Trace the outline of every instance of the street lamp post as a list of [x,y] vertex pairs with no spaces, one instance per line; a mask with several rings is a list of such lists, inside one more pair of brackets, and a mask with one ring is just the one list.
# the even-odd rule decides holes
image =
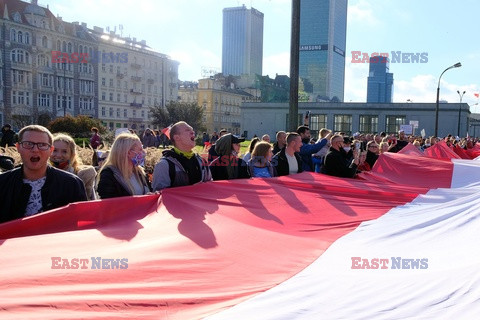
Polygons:
[[441,74],[438,81],[437,91],[436,104],[435,123],[435,130],[434,134],[436,138],[438,135],[438,128],[439,108],[439,101],[440,85],[440,81],[443,74],[447,71],[453,68],[457,68],[462,66],[460,62],[457,63],[445,69]]
[[63,81],[63,109],[64,117],[66,117],[66,83],[66,68],[67,64],[65,62],[63,65],[64,76]]
[[459,93],[460,98],[460,102],[458,118],[458,125],[457,136],[461,137],[460,136],[460,132],[461,116],[461,106],[463,97],[466,92],[467,91],[463,91],[461,94],[459,90],[457,90],[458,95]]

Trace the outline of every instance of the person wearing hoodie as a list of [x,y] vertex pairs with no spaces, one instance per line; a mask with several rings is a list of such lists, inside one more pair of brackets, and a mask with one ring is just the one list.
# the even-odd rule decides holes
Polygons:
[[143,147],[143,148],[156,147],[157,141],[154,131],[153,131],[149,128],[148,128],[144,131],[142,139]]
[[223,136],[216,141],[215,147],[218,157],[213,161],[209,165],[213,180],[225,180],[249,178],[246,162],[238,157],[240,149],[240,143],[244,141],[244,138],[239,139],[230,133]]
[[155,166],[153,174],[153,179],[152,186],[154,191],[159,191],[165,188],[192,185],[197,183],[211,181],[212,178],[210,170],[206,162],[197,154],[193,150],[195,146],[195,133],[192,127],[182,120],[173,125],[170,130],[170,139],[173,144],[173,149],[163,150],[163,156]]
[[6,124],[2,127],[1,132],[2,134],[0,142],[0,147],[5,147],[3,148],[11,147],[15,146],[15,131],[12,130],[10,125],[8,124]]

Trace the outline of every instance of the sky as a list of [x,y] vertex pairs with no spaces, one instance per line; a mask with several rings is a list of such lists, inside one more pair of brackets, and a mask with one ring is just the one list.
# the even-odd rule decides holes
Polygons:
[[[443,70],[458,62],[462,62],[462,67],[449,70],[441,77],[440,99],[450,102],[458,102],[460,97],[457,91],[466,91],[462,101],[470,104],[472,112],[480,113],[480,101],[473,93],[480,93],[479,72],[480,44],[478,40],[476,24],[480,10],[480,1],[474,0],[405,0],[399,1],[349,0],[348,5],[346,59],[344,102],[366,102],[368,63],[352,63],[352,50],[370,54],[378,52],[426,53],[428,60],[424,63],[408,63],[404,62],[390,63],[390,70],[394,75],[394,102],[435,102],[438,79]],[[246,5],[264,13],[264,31],[263,74],[274,78],[276,74],[289,75],[291,12],[291,0],[136,0],[84,0],[80,1],[62,0],[42,0],[39,5],[49,5],[51,11],[69,22],[77,21],[87,23],[88,27],[98,26],[112,30],[116,26],[119,35],[119,25],[123,26],[123,36],[135,37],[139,40],[146,40],[147,45],[179,62],[179,79],[185,81],[197,81],[202,77],[201,68],[221,70],[222,34],[222,8]]]

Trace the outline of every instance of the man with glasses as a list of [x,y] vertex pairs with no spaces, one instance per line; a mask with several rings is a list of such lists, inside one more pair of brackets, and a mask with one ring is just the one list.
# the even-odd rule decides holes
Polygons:
[[54,148],[52,144],[53,138],[49,130],[42,126],[36,125],[31,125],[19,130],[19,142],[15,145],[22,159],[22,166],[4,173],[0,175],[0,223],[32,215],[66,205],[73,202],[87,200],[85,188],[82,181],[76,176],[68,172],[54,168],[47,164]]
[[357,168],[359,164],[359,150],[355,150],[353,154],[353,160],[348,160],[344,153],[340,152],[344,145],[344,139],[340,134],[335,134],[331,139],[331,146],[329,151],[325,157],[324,161],[323,170],[322,172],[328,175],[339,177],[344,177],[353,178],[357,172]]

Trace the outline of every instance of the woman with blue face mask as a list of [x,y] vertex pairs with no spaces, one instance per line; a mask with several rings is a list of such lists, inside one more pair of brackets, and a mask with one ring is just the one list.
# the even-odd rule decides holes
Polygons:
[[116,137],[109,154],[104,164],[98,174],[97,187],[97,193],[101,199],[126,196],[139,195],[144,195],[150,192],[151,188],[143,168],[146,154],[142,147],[142,144],[138,136],[130,133],[122,133]]

